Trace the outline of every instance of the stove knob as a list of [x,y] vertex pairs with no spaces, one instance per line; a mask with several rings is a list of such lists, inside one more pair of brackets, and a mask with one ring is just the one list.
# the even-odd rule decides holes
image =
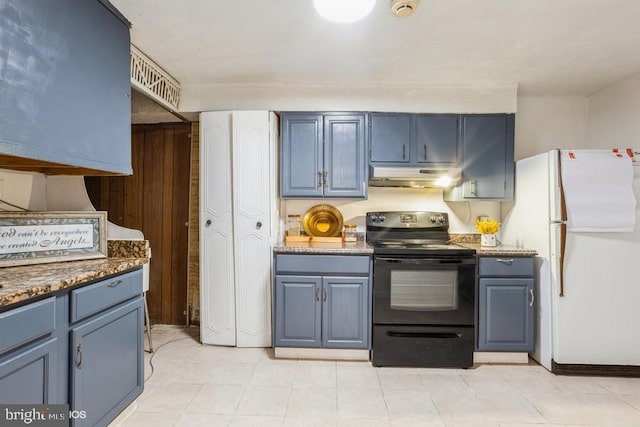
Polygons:
[[445,223],[445,219],[444,216],[439,216],[438,215],[437,220],[439,224],[443,224]]
[[380,222],[384,222],[386,218],[384,215],[380,214],[378,217],[378,221]]
[[437,217],[435,215],[431,215],[429,218],[430,222],[435,224],[436,220]]

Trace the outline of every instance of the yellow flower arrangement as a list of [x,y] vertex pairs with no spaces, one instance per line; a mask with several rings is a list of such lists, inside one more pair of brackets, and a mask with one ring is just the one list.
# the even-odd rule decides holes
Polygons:
[[477,220],[475,225],[476,231],[482,234],[494,234],[498,232],[500,228],[500,224],[495,219],[491,218],[483,218]]

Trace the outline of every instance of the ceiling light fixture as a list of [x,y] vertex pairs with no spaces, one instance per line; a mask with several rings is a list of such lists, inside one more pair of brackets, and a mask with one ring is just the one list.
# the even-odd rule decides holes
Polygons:
[[417,0],[392,0],[391,5],[391,11],[394,16],[399,17],[405,17],[409,16],[413,14],[417,8],[418,2]]
[[317,12],[324,18],[331,21],[341,23],[346,23],[358,21],[368,15],[372,10],[377,0],[314,0],[314,6]]

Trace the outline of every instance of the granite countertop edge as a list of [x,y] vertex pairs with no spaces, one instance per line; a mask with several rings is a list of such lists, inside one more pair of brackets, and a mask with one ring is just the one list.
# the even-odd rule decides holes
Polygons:
[[108,277],[141,267],[148,262],[150,255],[148,240],[109,240],[108,245],[108,256],[104,258],[13,266],[0,268],[0,308],[58,291],[88,284],[96,280]]
[[460,242],[459,245],[468,248],[474,249],[477,256],[537,256],[537,251],[533,249],[516,247],[517,246],[501,245],[490,247],[481,246],[479,242],[478,243]]
[[141,266],[149,261],[145,258],[105,258],[96,260],[73,261],[0,268],[0,307],[6,306],[61,290],[76,287],[87,284],[95,280],[111,276],[131,270]]
[[[359,242],[354,244],[345,244],[341,247],[331,247],[318,245],[314,246],[308,244],[297,246],[287,246],[283,243],[279,243],[273,247],[274,254],[332,254],[347,255],[351,254],[356,255],[370,255],[374,252],[373,247],[364,242]],[[537,256],[537,250],[506,245],[501,245],[494,247],[482,247],[479,242],[455,242],[461,246],[475,250],[477,256]]]
[[287,246],[282,242],[273,247],[273,253],[278,254],[323,254],[346,255],[373,255],[373,247],[365,242],[344,243],[339,247],[330,244],[314,243],[305,243],[293,246]]

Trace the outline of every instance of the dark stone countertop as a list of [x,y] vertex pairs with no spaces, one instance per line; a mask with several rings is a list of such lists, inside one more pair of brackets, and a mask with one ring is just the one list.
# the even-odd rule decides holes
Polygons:
[[36,264],[0,268],[0,307],[6,306],[57,291],[82,285],[86,283],[137,268],[148,262],[148,241],[108,241],[109,258]]

